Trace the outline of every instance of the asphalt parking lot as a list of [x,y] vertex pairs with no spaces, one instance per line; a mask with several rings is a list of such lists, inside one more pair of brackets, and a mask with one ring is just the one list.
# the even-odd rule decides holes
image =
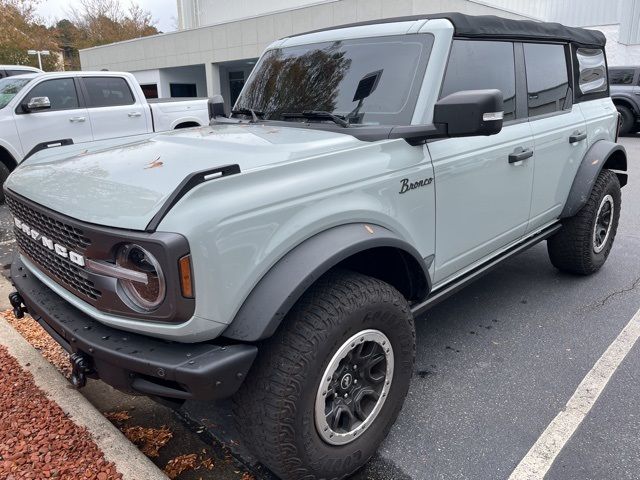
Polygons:
[[[416,369],[409,394],[400,417],[374,460],[355,479],[506,479],[570,399],[584,378],[640,307],[640,181],[636,175],[640,158],[640,136],[621,139],[629,153],[629,185],[623,189],[623,204],[619,230],[609,260],[599,273],[590,277],[576,277],[560,273],[550,265],[544,242],[512,260],[436,307],[417,322],[418,343]],[[603,392],[557,457],[546,477],[552,479],[637,479],[640,469],[640,347],[637,343],[618,367]],[[215,437],[220,435],[221,416],[210,413],[226,411],[215,404],[186,404],[184,412],[207,428]],[[12,246],[6,206],[0,208],[0,264],[9,263]]]

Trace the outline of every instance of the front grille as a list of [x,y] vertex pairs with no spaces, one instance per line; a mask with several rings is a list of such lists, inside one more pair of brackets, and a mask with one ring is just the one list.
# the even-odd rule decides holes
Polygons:
[[95,288],[93,282],[85,278],[83,270],[69,261],[29,238],[20,231],[16,231],[16,241],[21,251],[25,254],[47,273],[55,278],[73,291],[80,293],[96,301],[101,296],[101,292]]
[[85,236],[83,230],[53,218],[36,210],[14,198],[7,194],[6,201],[13,216],[23,221],[43,235],[66,247],[79,253],[83,253],[91,243],[90,239]]
[[[58,281],[63,286],[75,293],[93,300],[100,298],[102,294],[95,286],[93,282],[87,278],[87,274],[82,268],[44,246],[41,242],[37,242],[16,227],[14,231],[19,249],[46,273]],[[83,254],[91,244],[90,240],[81,229],[44,213],[12,196],[6,194],[6,201],[13,216],[24,222],[42,235],[71,250]]]

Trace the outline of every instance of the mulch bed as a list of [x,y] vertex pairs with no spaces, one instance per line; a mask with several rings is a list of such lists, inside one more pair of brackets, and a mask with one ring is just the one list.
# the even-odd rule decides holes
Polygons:
[[16,360],[10,356],[6,348],[0,345],[0,478],[7,480],[36,479],[78,480],[83,479],[113,480],[122,478],[113,464],[106,460],[86,429],[78,426],[70,420],[58,405],[47,397],[35,384],[31,373],[23,370]]

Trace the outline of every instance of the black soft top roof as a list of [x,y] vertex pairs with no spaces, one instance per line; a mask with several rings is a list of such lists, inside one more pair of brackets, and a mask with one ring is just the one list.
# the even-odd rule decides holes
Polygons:
[[467,15],[456,12],[429,14],[375,20],[338,26],[305,33],[313,33],[341,28],[426,19],[447,19],[454,25],[455,35],[459,37],[504,39],[519,40],[536,40],[570,42],[582,45],[601,48],[606,45],[606,37],[599,31],[573,27],[568,27],[558,23],[540,22],[529,20],[514,20],[491,15],[475,16]]

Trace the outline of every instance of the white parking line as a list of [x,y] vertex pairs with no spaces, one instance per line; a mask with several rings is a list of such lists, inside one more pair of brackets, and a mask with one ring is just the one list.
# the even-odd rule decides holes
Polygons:
[[566,405],[564,410],[555,417],[509,477],[510,480],[527,480],[542,479],[550,469],[557,456],[592,408],[614,373],[631,349],[640,335],[640,309],[595,364],[582,381]]

